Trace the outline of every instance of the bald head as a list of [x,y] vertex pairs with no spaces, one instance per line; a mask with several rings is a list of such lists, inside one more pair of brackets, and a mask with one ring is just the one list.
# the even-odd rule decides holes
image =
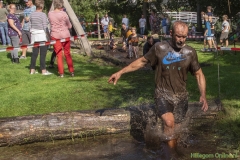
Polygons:
[[180,49],[185,46],[185,42],[188,34],[188,28],[187,24],[181,21],[176,21],[173,23],[172,30],[171,29],[170,33],[172,37],[172,43],[174,47]]
[[188,33],[188,28],[187,24],[181,21],[175,21],[173,24],[172,29],[172,33],[176,33],[176,31],[183,30],[187,30]]

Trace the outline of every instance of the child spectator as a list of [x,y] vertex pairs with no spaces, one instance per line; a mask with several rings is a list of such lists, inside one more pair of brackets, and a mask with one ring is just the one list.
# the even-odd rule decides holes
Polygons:
[[228,47],[228,36],[230,28],[230,26],[227,20],[228,20],[228,16],[227,15],[223,15],[222,19],[223,17],[222,30],[220,38],[221,47],[223,47],[223,42],[225,39],[226,47]]
[[195,36],[196,32],[196,28],[194,24],[193,23],[191,29],[190,34],[193,36]]
[[117,28],[114,28],[111,21],[109,21],[108,29],[110,37],[110,41],[112,39],[113,31],[113,30],[117,30]]
[[136,33],[136,28],[132,27],[134,28],[131,29],[132,33],[129,37],[127,41],[128,41],[129,45],[129,57],[130,59],[133,57],[133,53],[137,59],[138,58],[138,54],[139,48],[138,46],[139,38],[144,38],[144,36]]
[[110,45],[109,43],[110,48],[114,53],[115,51],[115,50],[117,47],[114,41],[114,35],[112,35],[112,38],[110,40]]
[[[201,51],[211,51],[212,46],[211,33],[211,28],[212,16],[208,16],[213,14],[210,12],[207,13],[207,14],[204,12],[200,13],[202,14],[202,18],[204,19],[205,25],[204,39],[204,49]],[[205,48],[206,46],[206,40],[208,43],[208,49]]]

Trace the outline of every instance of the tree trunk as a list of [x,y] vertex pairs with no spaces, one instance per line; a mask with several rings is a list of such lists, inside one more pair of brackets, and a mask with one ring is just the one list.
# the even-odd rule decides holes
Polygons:
[[[85,33],[78,19],[70,5],[68,1],[69,0],[63,0],[64,2],[64,6],[66,9],[67,14],[68,14],[74,28],[78,36],[79,35],[84,35]],[[85,51],[88,56],[92,56],[91,47],[89,44],[86,36],[82,37],[80,39],[82,46],[83,47]]]
[[202,24],[201,11],[201,6],[199,2],[197,2],[197,31],[199,32],[203,32]]
[[[129,132],[135,139],[140,140],[144,140],[146,137],[145,133],[147,124],[155,122],[159,123],[156,116],[154,106],[143,106],[139,107],[131,107],[123,109],[104,109],[93,111],[65,112],[67,113],[54,113],[43,115],[27,116],[11,118],[4,118],[0,119],[0,146],[9,146],[17,144],[23,144],[35,142],[46,141],[51,141],[59,139],[71,139],[78,138],[101,135],[108,134],[114,134],[118,133]],[[210,115],[214,113],[218,110],[218,106],[213,102],[209,104],[209,111],[205,112],[205,113],[201,111],[201,107],[197,104],[189,104],[188,116],[194,117],[204,115]]]

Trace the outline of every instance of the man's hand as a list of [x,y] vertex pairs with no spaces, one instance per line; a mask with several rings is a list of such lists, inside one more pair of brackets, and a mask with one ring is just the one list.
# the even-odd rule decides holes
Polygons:
[[200,102],[203,103],[201,110],[202,109],[205,113],[208,109],[208,106],[206,98],[201,96],[200,98]]
[[112,75],[111,76],[108,80],[108,83],[113,83],[115,86],[118,80],[121,76],[122,75],[118,72],[117,72]]

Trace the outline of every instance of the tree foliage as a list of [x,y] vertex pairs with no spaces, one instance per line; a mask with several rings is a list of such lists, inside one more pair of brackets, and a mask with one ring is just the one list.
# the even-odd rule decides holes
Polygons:
[[[138,26],[138,21],[143,13],[143,4],[145,0],[137,0],[137,3],[134,5],[128,2],[131,0],[69,0],[69,4],[70,3],[77,16],[84,15],[87,22],[92,22],[98,12],[101,18],[105,13],[108,13],[110,17],[113,17],[115,21],[119,24],[121,23],[122,15],[126,14],[129,19],[132,26]],[[202,11],[205,11],[207,6],[210,5],[214,8],[214,15],[219,16],[226,14],[230,17],[234,17],[240,10],[239,8],[240,4],[240,0],[230,0],[230,9],[231,13],[229,13],[228,0],[210,0],[212,1],[206,0],[169,0],[167,4],[162,3],[163,0],[148,0],[147,7],[147,16],[151,12],[149,11],[154,10],[160,13],[167,11],[190,11],[197,12],[197,4],[200,4]],[[14,3],[21,4],[25,6],[24,0],[2,0],[6,3]],[[45,9],[48,11],[52,4],[52,0],[45,0]]]

